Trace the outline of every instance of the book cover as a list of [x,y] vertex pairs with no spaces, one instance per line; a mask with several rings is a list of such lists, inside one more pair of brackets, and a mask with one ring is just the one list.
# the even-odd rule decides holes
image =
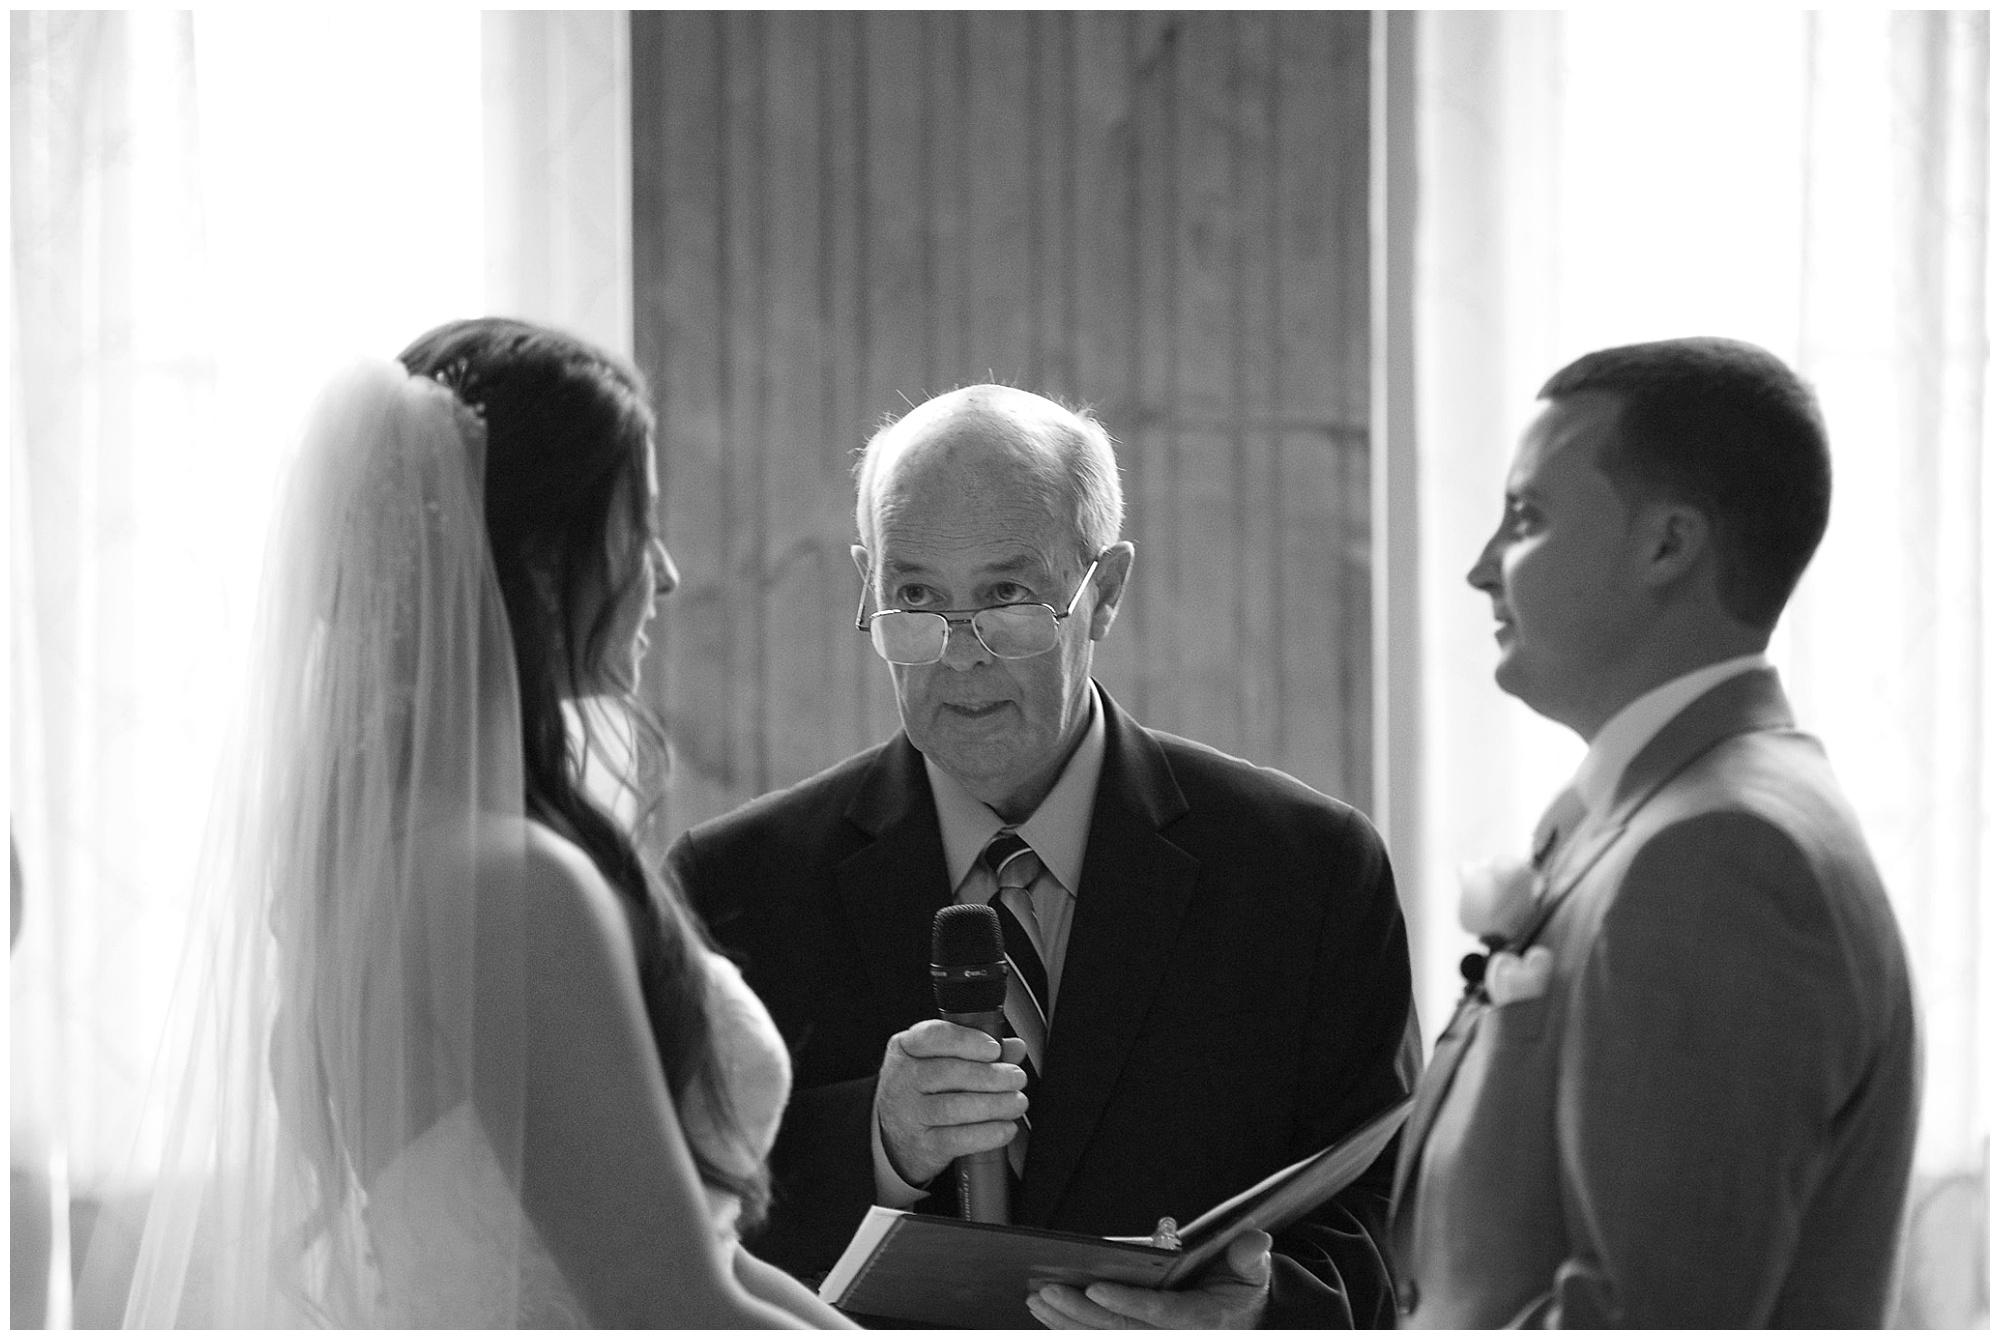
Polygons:
[[1049,1283],[1086,1284],[1097,1279],[1165,1289],[1191,1278],[1243,1231],[1281,1229],[1341,1191],[1374,1162],[1407,1115],[1411,1101],[1405,1098],[1332,1146],[1275,1173],[1176,1230],[1169,1220],[1154,1239],[1105,1238],[1018,1226],[977,1223],[873,1206],[819,1291],[824,1300],[846,1311],[934,1325],[988,1328],[1037,1327],[1024,1302],[1029,1293]]

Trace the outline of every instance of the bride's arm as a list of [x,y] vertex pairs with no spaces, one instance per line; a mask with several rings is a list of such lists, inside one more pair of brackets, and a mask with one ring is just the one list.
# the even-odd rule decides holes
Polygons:
[[735,1252],[735,1268],[738,1279],[753,1294],[790,1313],[804,1323],[818,1328],[858,1328],[855,1323],[821,1300],[813,1290],[776,1266],[757,1258],[739,1244]]
[[527,970],[523,1181],[528,1213],[597,1327],[800,1326],[799,1319],[748,1291],[718,1249],[705,1200],[658,1057],[644,1007],[628,922],[614,892],[580,849],[530,824],[522,928]]

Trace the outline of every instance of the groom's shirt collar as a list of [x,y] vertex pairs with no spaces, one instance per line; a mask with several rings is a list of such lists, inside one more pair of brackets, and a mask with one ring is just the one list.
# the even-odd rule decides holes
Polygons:
[[[1093,685],[1090,692],[1090,719],[1084,735],[1047,797],[1015,831],[1032,847],[1045,868],[1073,897],[1077,892],[1105,750],[1106,731],[1104,713]],[[925,766],[937,809],[951,888],[960,887],[986,844],[1005,824],[995,811],[972,795],[957,781],[926,757]]]
[[1710,664],[1669,681],[1634,699],[1611,718],[1595,736],[1572,784],[1594,822],[1610,810],[1620,778],[1628,765],[1666,724],[1706,692],[1727,680],[1750,671],[1770,668],[1765,654],[1753,653]]

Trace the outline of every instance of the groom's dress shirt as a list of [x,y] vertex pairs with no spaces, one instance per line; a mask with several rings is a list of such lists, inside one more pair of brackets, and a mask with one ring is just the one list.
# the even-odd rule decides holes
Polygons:
[[1599,732],[1575,784],[1587,814],[1545,865],[1536,949],[1547,949],[1547,973],[1497,1004],[1472,991],[1450,1023],[1424,1076],[1398,1164],[1392,1224],[1399,1307],[1408,1325],[1477,1329],[1501,1326],[1873,1327],[1885,1320],[1916,1130],[1918,1075],[1914,1007],[1899,931],[1861,834],[1816,740],[1796,730],[1776,675],[1764,665],[1723,662],[1641,698]]
[[[1162,1215],[1186,1220],[1334,1141],[1407,1094],[1415,1060],[1405,931],[1384,847],[1364,816],[1285,775],[1139,725],[1096,685],[1096,721],[1050,797],[1020,830],[1050,872],[1031,890],[1053,981],[1060,983],[1012,1217],[1017,1225],[1096,1235],[1150,1235]],[[888,1038],[937,1013],[929,972],[931,924],[938,908],[991,892],[974,856],[998,824],[990,811],[960,806],[901,733],[885,744],[686,833],[668,856],[673,875],[770,1009],[791,1049],[795,1085],[772,1156],[774,1207],[751,1250],[794,1274],[813,1279],[830,1268],[877,1197],[874,1093]],[[1392,1151],[1349,1188],[1277,1237],[1266,1326],[1383,1325],[1395,1317],[1383,1247]],[[939,1176],[913,1209],[955,1215],[955,1178]]]
[[[1049,989],[1045,1007],[1053,1031],[1062,970],[1089,831],[1091,810],[1104,758],[1104,717],[1092,692],[1087,729],[1048,796],[1016,830],[1041,862],[1041,873],[1030,891],[1032,918],[1026,926],[1042,956]],[[986,903],[998,889],[996,877],[979,858],[990,839],[1006,825],[999,815],[928,758],[924,765],[937,810],[947,869],[958,903]],[[909,1185],[897,1175],[883,1149],[879,1124],[872,1139],[878,1204],[907,1209],[928,1194],[927,1189]]]
[[1771,668],[1764,653],[1753,653],[1717,662],[1682,675],[1641,695],[1612,716],[1593,737],[1571,785],[1585,806],[1587,819],[1602,819],[1611,809],[1617,784],[1629,764],[1669,721],[1715,686],[1750,670]]

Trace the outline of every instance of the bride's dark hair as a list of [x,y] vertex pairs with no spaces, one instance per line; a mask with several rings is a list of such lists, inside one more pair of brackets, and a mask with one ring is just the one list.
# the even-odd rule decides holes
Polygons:
[[[728,1128],[736,1125],[710,1027],[706,990],[709,974],[695,956],[710,944],[705,930],[664,876],[650,872],[626,830],[587,793],[584,778],[593,743],[588,728],[575,731],[564,708],[602,656],[615,613],[615,586],[606,534],[614,506],[630,506],[636,536],[654,533],[646,513],[645,454],[652,450],[653,417],[637,370],[604,350],[556,330],[510,319],[482,318],[447,323],[416,339],[398,358],[409,373],[441,380],[484,418],[487,436],[484,493],[485,527],[510,628],[517,670],[527,813],[581,846],[620,897],[634,933],[643,998],[661,1061],[678,1108],[697,1092]],[[665,774],[665,736],[650,713],[628,693],[622,702],[635,750],[622,779],[638,795],[641,777]],[[747,1222],[759,1218],[768,1203],[768,1174],[746,1178],[718,1166],[690,1141],[690,1152],[704,1181],[742,1196]]]

